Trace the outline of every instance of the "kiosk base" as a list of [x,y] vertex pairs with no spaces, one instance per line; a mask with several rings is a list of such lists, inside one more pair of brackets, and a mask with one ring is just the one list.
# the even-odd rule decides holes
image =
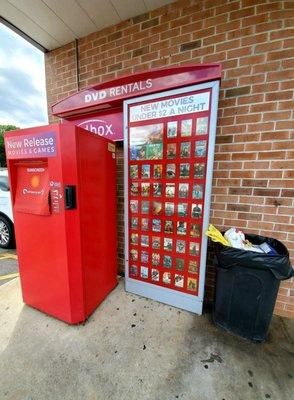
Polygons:
[[203,307],[203,301],[199,299],[195,301],[195,296],[190,295],[165,288],[152,285],[142,282],[138,282],[134,280],[130,279],[126,279],[125,283],[125,287],[126,291],[136,294],[140,296],[149,298],[172,306],[178,308],[201,315]]

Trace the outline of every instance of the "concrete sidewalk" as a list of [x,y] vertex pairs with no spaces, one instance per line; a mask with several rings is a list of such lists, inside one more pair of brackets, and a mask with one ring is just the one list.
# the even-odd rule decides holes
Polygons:
[[198,316],[143,298],[126,293],[122,281],[90,318],[85,325],[69,326],[22,304],[18,278],[0,287],[0,400],[23,400],[156,400],[260,400],[264,399],[289,400],[293,398],[294,382],[293,343],[294,321],[277,317],[273,319],[268,342],[264,344],[253,344],[216,329],[211,322],[211,315]]

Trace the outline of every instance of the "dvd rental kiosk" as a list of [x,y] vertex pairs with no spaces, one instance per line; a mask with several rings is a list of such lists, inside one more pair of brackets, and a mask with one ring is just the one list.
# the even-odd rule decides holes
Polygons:
[[115,146],[112,141],[93,135],[84,129],[70,125],[57,124],[8,132],[5,136],[5,145],[10,179],[16,237],[23,300],[27,304],[61,320],[71,324],[83,322],[117,284],[116,229],[116,171]]
[[52,106],[52,114],[62,118],[64,125],[78,125],[87,129],[94,134],[120,141],[124,143],[125,255],[125,286],[128,291],[197,313],[202,314],[206,262],[207,240],[204,234],[209,222],[209,215],[219,86],[221,77],[221,68],[219,64],[200,64],[151,70],[123,77],[85,89],[62,100]]
[[[124,143],[125,286],[127,291],[200,314],[202,310],[205,277],[207,242],[204,232],[208,226],[212,180],[218,97],[221,69],[219,63],[166,68],[142,72],[99,84],[76,93],[52,105],[52,115],[62,118],[61,126],[35,128],[6,134],[5,138],[10,174],[21,277],[24,301],[52,315],[71,323],[83,321],[115,284],[114,262],[116,257],[115,238],[115,191],[112,184],[115,180],[113,143],[106,140],[89,140],[100,136]],[[33,156],[19,151],[17,142],[23,150],[25,140],[32,144]],[[39,154],[37,148],[42,138],[49,145],[47,152]],[[82,150],[78,138],[85,138],[86,151]],[[85,133],[75,125],[84,128],[92,133]],[[74,197],[74,186],[76,190],[76,204]],[[96,195],[102,197],[96,203]],[[101,264],[96,265],[96,256]],[[76,205],[80,210],[70,208]],[[12,148],[7,143],[12,140]]]

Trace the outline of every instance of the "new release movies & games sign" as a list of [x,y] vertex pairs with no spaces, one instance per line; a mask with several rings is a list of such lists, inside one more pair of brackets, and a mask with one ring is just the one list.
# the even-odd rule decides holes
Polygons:
[[55,132],[46,132],[34,135],[22,136],[18,136],[11,138],[5,138],[5,145],[7,158],[12,159],[19,159],[24,157],[28,158],[51,157],[56,156],[57,152],[57,148],[56,137]]

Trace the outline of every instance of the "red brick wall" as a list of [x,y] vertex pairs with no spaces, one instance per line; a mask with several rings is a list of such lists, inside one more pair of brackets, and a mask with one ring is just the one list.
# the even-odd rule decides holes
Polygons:
[[[294,248],[293,184],[294,172],[293,130],[294,46],[294,1],[234,0],[206,0],[202,1],[182,0],[99,31],[79,40],[80,89],[121,75],[163,66],[191,63],[221,62],[223,69],[222,88],[220,92],[211,217],[211,222],[221,229],[234,225],[247,231],[274,237],[283,241],[293,254]],[[46,54],[46,68],[48,103],[52,103],[77,91],[74,42]],[[277,314],[294,317],[294,280],[282,282],[276,307]],[[121,151],[118,161],[119,257],[123,258],[122,213],[123,188],[122,183],[122,156]],[[206,294],[211,296],[213,285],[213,272],[208,268]]]

